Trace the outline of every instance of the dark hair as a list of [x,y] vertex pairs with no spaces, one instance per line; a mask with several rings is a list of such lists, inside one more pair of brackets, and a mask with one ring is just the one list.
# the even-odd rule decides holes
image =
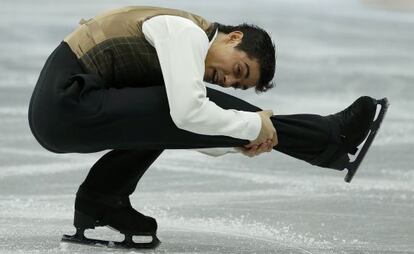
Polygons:
[[234,31],[239,31],[243,32],[243,36],[242,40],[236,47],[236,48],[245,52],[252,59],[257,59],[259,66],[259,73],[260,71],[259,82],[255,88],[256,92],[264,92],[275,86],[272,81],[275,73],[276,60],[275,55],[275,46],[270,37],[268,33],[263,29],[257,26],[244,23],[236,26],[230,26],[224,25],[217,23],[217,27],[219,31],[227,34]]

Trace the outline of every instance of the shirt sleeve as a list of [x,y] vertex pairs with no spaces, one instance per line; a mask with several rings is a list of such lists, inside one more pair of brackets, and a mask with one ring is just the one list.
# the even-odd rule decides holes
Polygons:
[[207,92],[206,87],[203,80],[205,68],[204,62],[209,46],[209,42],[206,33],[191,20],[176,16],[164,15],[151,18],[143,23],[142,30],[149,43],[155,47],[159,60],[163,76],[170,109],[170,114],[177,127],[195,133],[207,135],[221,135],[248,140],[253,140],[257,138],[261,128],[261,120],[259,115],[254,112],[239,111],[231,109],[226,110],[219,107],[206,96]]

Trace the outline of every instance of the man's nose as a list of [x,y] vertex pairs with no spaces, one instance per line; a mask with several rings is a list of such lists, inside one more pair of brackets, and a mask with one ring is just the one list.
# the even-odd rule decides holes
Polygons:
[[223,82],[226,87],[227,87],[231,86],[237,82],[238,82],[237,78],[236,78],[232,75],[225,75],[224,78]]

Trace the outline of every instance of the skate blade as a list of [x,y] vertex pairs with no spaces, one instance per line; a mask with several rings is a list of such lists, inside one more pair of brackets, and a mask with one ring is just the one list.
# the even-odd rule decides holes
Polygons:
[[358,169],[374,139],[375,139],[377,133],[386,114],[387,110],[389,106],[388,98],[384,98],[380,100],[377,100],[377,104],[381,105],[381,108],[377,117],[373,122],[370,127],[370,131],[366,140],[360,151],[354,161],[350,162],[344,167],[348,169],[348,170],[347,174],[344,179],[345,182],[350,183]]
[[61,240],[62,242],[66,242],[85,245],[96,246],[101,246],[110,248],[131,249],[154,249],[158,247],[161,243],[159,239],[158,239],[156,235],[152,235],[152,241],[147,243],[137,243],[132,241],[132,237],[129,237],[129,240],[127,240],[128,237],[126,236],[125,240],[121,242],[115,241],[109,241],[105,240],[95,239],[88,238],[83,235],[73,234],[75,235],[68,235],[64,234]]

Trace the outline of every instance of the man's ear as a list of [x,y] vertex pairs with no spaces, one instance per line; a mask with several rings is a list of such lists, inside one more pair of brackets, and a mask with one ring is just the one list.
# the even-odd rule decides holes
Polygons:
[[233,43],[237,43],[237,44],[241,42],[243,37],[243,32],[239,31],[232,31],[234,32],[230,32],[228,35],[229,42]]

